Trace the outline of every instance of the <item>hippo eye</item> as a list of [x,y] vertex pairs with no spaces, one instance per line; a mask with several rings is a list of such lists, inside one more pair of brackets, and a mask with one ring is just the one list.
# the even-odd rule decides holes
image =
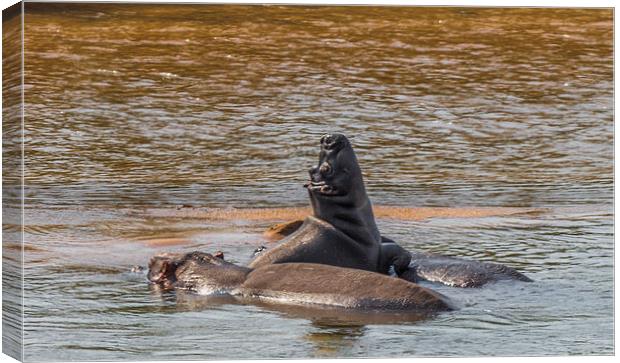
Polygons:
[[333,170],[331,166],[327,163],[324,163],[320,166],[319,171],[322,175],[327,175],[331,174]]

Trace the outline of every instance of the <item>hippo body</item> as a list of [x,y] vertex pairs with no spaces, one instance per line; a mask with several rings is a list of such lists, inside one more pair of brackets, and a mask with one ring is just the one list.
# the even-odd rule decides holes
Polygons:
[[[389,273],[390,267],[394,267],[395,272],[398,276],[411,282],[428,281],[455,287],[481,287],[488,283],[504,280],[514,280],[528,282],[533,281],[523,274],[512,268],[501,264],[471,260],[456,257],[418,251],[407,251],[390,238],[381,235],[380,262],[377,272],[385,274]],[[287,228],[287,232],[282,232],[281,236],[286,238],[287,234],[298,232],[293,228]],[[300,226],[301,222],[293,221],[282,224]],[[282,248],[282,244],[273,248],[275,249]],[[267,249],[262,245],[262,253]],[[331,264],[337,265],[333,261]]]
[[378,271],[378,251],[374,251],[371,255],[366,245],[359,243],[330,224],[313,216],[308,216],[300,227],[278,245],[260,254],[249,265],[250,269],[277,263],[319,263],[329,265],[373,271]]
[[324,264],[359,269],[387,274],[392,265],[397,274],[405,270],[409,264],[410,256],[407,251],[391,246],[387,250],[383,249],[381,236],[375,222],[371,203],[366,193],[362,175],[355,153],[348,139],[341,133],[322,136],[318,164],[309,170],[310,180],[306,185],[314,214],[306,218],[302,223],[295,221],[277,226],[266,232],[270,237],[286,236],[276,247],[262,252],[248,267],[255,268],[271,264],[296,262]]
[[449,286],[460,287],[480,287],[488,283],[503,280],[515,280],[527,282],[531,282],[531,279],[514,269],[504,265],[494,263],[477,261],[447,256],[439,254],[422,252],[413,252],[409,269],[402,273],[400,277],[412,282],[416,282],[423,280],[441,283]]
[[432,290],[404,280],[372,272],[319,264],[301,263],[285,263],[268,265],[249,273],[247,280],[240,286],[239,293],[246,296],[255,296],[266,299],[282,300],[287,303],[296,303],[305,304],[310,303],[356,309],[424,311],[430,312],[452,310],[451,304],[446,297]]
[[256,299],[265,302],[296,305],[301,304],[320,305],[350,309],[431,312],[453,310],[452,304],[446,297],[436,292],[405,280],[363,270],[308,263],[286,263],[270,264],[254,269],[236,265],[203,252],[194,252],[184,255],[164,254],[153,257],[149,265],[149,280],[164,287],[188,290],[204,295],[220,295],[225,294],[245,299]]
[[370,201],[366,193],[361,171],[356,156],[348,139],[340,133],[322,136],[318,165],[309,170],[310,180],[306,187],[309,193],[313,214],[302,221],[290,221],[273,227],[265,233],[272,239],[283,238],[278,246],[262,251],[248,266],[254,268],[271,264],[298,262],[317,263],[365,270],[388,274],[393,266],[395,274],[413,282],[425,280],[461,287],[478,287],[493,281],[509,279],[528,281],[532,280],[513,269],[506,266],[420,252],[408,252],[391,239],[381,235],[376,225]]

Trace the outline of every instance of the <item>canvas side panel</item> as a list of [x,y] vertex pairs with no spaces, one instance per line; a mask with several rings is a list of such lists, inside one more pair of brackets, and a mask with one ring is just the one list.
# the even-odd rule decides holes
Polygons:
[[22,179],[23,172],[22,153],[22,74],[23,70],[22,45],[22,29],[23,7],[21,2],[3,10],[2,16],[3,35],[2,40],[2,69],[3,73],[2,90],[2,205],[2,259],[2,288],[2,301],[3,353],[19,360],[23,360],[23,267],[22,224],[23,196]]

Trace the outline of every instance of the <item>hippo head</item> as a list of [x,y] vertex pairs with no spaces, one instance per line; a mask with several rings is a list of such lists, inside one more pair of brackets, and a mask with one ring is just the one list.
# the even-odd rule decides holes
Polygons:
[[312,199],[330,199],[334,202],[341,204],[346,204],[351,203],[366,197],[361,171],[357,159],[350,142],[343,134],[327,134],[322,137],[320,141],[320,151],[318,165],[313,167],[309,170],[310,180],[306,185]]
[[327,222],[357,241],[376,245],[380,245],[380,234],[375,223],[370,201],[366,193],[361,170],[351,144],[343,134],[327,134],[322,137],[318,165],[309,169],[310,181],[304,186],[308,189],[314,216]]
[[159,254],[151,258],[148,265],[149,269],[147,276],[150,282],[170,287],[178,280],[178,274],[180,270],[185,270],[187,265],[191,263],[195,263],[203,265],[222,265],[224,262],[224,253],[218,250],[214,255],[195,251],[187,254],[169,253],[165,253]]
[[197,251],[184,254],[159,254],[150,259],[149,265],[148,280],[165,288],[173,287],[193,290],[206,295],[219,292],[227,291],[241,284],[250,269],[230,263],[224,260],[224,254],[218,250],[214,255]]
[[160,254],[151,258],[148,265],[149,270],[147,276],[150,282],[170,287],[176,280],[175,273],[181,258],[181,255],[173,254]]

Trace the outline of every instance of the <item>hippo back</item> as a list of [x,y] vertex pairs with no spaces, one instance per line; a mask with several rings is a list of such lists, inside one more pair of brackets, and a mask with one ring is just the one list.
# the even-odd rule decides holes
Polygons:
[[281,241],[279,245],[266,251],[249,264],[250,269],[272,264],[300,262],[298,263],[315,263],[373,271],[377,271],[380,251],[380,245],[374,246],[370,249],[367,245],[362,245],[337,229],[332,225],[322,220],[312,216],[308,216],[301,227],[292,234]]
[[292,304],[298,303],[327,305],[358,309],[403,310],[431,312],[451,310],[452,306],[446,297],[436,292],[405,280],[391,277],[377,273],[318,264],[300,263],[284,263],[264,266],[249,273],[237,293],[245,296],[259,298],[276,302]]

